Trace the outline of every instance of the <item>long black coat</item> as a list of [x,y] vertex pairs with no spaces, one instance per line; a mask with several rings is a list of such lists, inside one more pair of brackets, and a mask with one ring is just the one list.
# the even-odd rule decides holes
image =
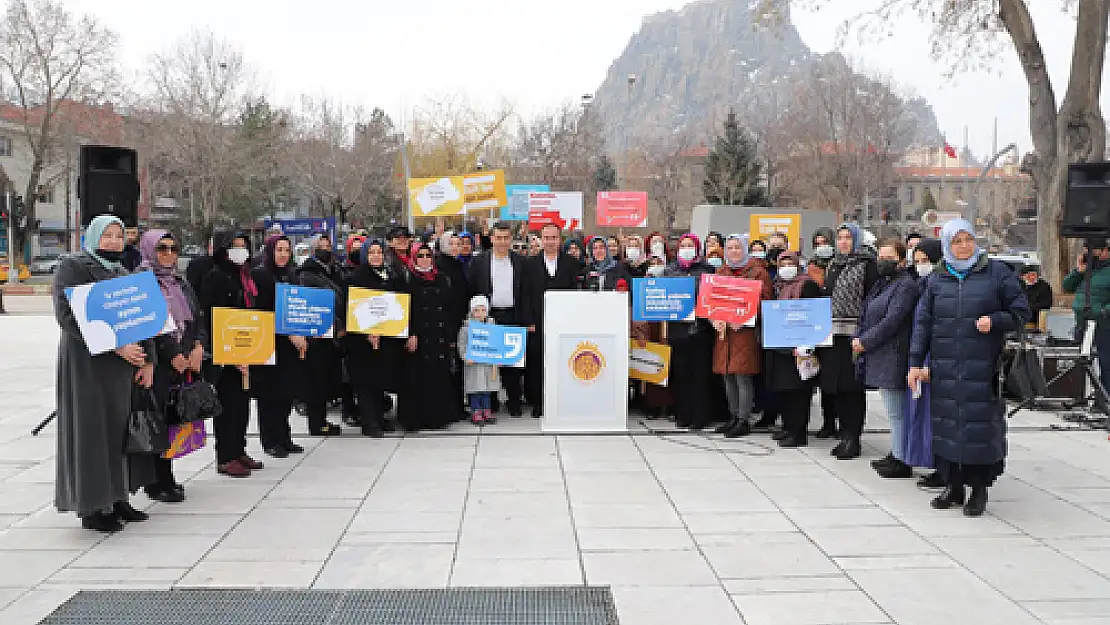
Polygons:
[[[160,335],[153,339],[157,354],[157,364],[154,371],[154,381],[153,388],[160,405],[164,409],[167,404],[171,386],[182,383],[184,377],[176,371],[172,364],[173,359],[179,355],[187,358],[198,342],[202,347],[211,343],[207,337],[209,332],[196,295],[187,280],[177,276],[176,280],[184,293],[193,317],[192,321],[187,322],[179,337],[173,333]],[[193,377],[200,377],[199,373],[193,373]]]
[[[768,390],[776,392],[799,390],[811,393],[817,382],[817,378],[802,380],[798,372],[794,349],[764,349],[764,367],[763,376]],[[814,280],[807,280],[804,284],[800,295],[801,299],[821,298],[821,288]]]
[[[823,392],[833,394],[843,392],[860,392],[864,390],[863,382],[858,377],[851,345],[851,337],[844,335],[836,335],[832,347],[822,347],[817,350],[820,363],[819,384]],[[850,263],[865,263],[864,271],[863,298],[869,293],[878,279],[878,273],[875,259],[867,254],[859,254]],[[846,266],[837,263],[831,265],[827,271],[823,291],[825,295],[832,297],[836,290],[838,281]]]
[[908,369],[909,342],[913,326],[913,313],[920,293],[915,279],[906,271],[901,271],[892,277],[880,277],[866,297],[864,310],[856,336],[863,344],[865,351],[856,358],[857,376],[867,387],[883,389],[905,389]]
[[[1009,267],[984,255],[963,280],[951,274],[943,263],[926,281],[916,311],[916,321],[911,341],[910,362],[911,367],[922,367],[927,354],[930,358],[933,453],[951,462],[976,465],[988,465],[1004,459],[1007,451],[1004,403],[998,391],[999,368],[1005,333],[1013,331],[1028,320],[1030,312],[1022,287]],[[984,335],[976,329],[976,320],[987,315],[992,321],[991,331]]]
[[[345,345],[348,356],[348,366],[352,381],[361,384],[367,378],[373,378],[375,382],[380,381],[380,390],[399,393],[403,370],[402,365],[404,339],[380,337],[378,350],[374,350],[366,334],[350,333],[345,338]],[[396,274],[387,265],[384,269],[386,273],[384,278],[376,270],[366,265],[359,265],[351,274],[348,280],[348,286],[374,290],[402,293],[408,292],[404,277]]]
[[428,281],[414,275],[408,279],[408,290],[411,296],[409,335],[417,339],[416,352],[404,352],[404,379],[399,397],[398,422],[408,431],[443,427],[455,419],[459,411],[461,398],[456,395],[453,366],[455,356],[452,346],[457,339],[457,331],[453,334],[450,329],[455,323],[451,317],[450,295],[454,286],[445,274],[439,272],[433,280]]

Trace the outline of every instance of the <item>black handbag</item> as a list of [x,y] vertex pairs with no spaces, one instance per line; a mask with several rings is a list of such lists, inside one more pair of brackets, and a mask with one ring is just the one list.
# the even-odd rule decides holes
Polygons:
[[1028,344],[1024,328],[1019,325],[1018,332],[1019,346],[1015,349],[1005,373],[1005,390],[1016,398],[1024,401],[1040,397],[1045,397],[1048,393],[1047,382],[1044,376],[1042,363],[1038,351]]
[[222,414],[222,408],[216,391],[212,384],[203,379],[192,380],[192,372],[187,372],[183,383],[170,388],[168,404],[168,409],[177,424],[214,418]]
[[168,429],[163,413],[159,410],[152,390],[133,383],[131,398],[131,402],[124,448],[127,455],[161,455],[169,449]]

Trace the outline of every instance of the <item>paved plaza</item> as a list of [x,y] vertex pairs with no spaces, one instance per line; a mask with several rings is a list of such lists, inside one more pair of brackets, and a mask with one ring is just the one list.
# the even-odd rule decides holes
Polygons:
[[[657,435],[633,421],[631,436],[542,436],[536,419],[507,419],[481,433],[467,423],[434,435],[373,440],[353,435],[324,440],[304,436],[304,419],[292,417],[307,453],[281,460],[263,457],[254,437],[250,449],[268,467],[245,481],[216,476],[211,448],[175,463],[189,500],[179,505],[152,504],[141,494],[132,501],[153,516],[112,537],[81,530],[75,517],[53,511],[54,428],[32,438],[28,431],[53,408],[56,325],[26,299],[15,308],[25,313],[0,317],[0,625],[34,625],[80,589],[293,588],[323,589],[591,585],[612,586],[621,625],[850,625],[855,624],[1110,625],[1110,445],[1106,432],[1048,429],[1071,426],[1049,414],[1021,413],[1013,419],[1007,473],[991,491],[987,515],[977,520],[928,508],[929,494],[909,480],[881,480],[866,462],[886,452],[883,432],[868,434],[865,458],[843,463],[828,456],[829,440],[801,450],[780,450],[764,434],[733,442],[709,435]],[[867,427],[885,428],[876,397]]]

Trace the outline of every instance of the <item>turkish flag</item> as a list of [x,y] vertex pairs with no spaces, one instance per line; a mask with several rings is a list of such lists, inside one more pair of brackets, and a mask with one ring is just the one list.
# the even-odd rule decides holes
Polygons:
[[957,158],[957,153],[955,148],[946,142],[945,141],[943,149],[946,155],[950,158]]

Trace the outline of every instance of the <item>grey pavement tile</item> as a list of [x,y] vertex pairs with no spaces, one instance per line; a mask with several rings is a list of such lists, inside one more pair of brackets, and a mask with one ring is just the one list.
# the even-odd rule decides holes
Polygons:
[[588,528],[584,527],[577,530],[577,536],[580,548],[583,552],[592,551],[682,550],[695,548],[695,543],[688,532],[679,528],[662,528],[644,529],[622,528]]
[[714,546],[732,547],[739,546],[783,544],[796,544],[811,541],[801,532],[796,529],[788,532],[777,532],[706,534],[700,534],[694,535],[694,540],[701,547]]
[[[315,467],[329,467],[337,471],[355,467],[382,467],[400,443],[400,439],[392,438],[377,439],[340,437],[327,439],[303,457],[298,466],[306,468]],[[268,460],[256,455],[261,460],[268,463],[263,472],[270,470]]]
[[99,568],[83,568],[69,567],[61,570],[47,580],[50,584],[87,586],[99,588],[103,585],[123,586],[142,583],[163,584],[171,585],[179,580],[189,571],[189,567],[179,568],[129,568],[125,567]]
[[922,512],[922,516],[904,517],[900,519],[906,527],[927,539],[951,537],[1018,537],[1023,536],[1022,531],[1018,528],[990,515],[974,519],[969,519],[961,514],[954,516],[941,511]]
[[0,551],[0,588],[32,588],[68,565],[82,553],[79,551]]
[[472,522],[469,518],[464,524],[459,538],[457,557],[493,558],[498,559],[574,559],[578,554],[573,527],[565,518],[551,517],[532,520],[522,519],[492,523]]
[[354,514],[354,510],[316,509],[287,509],[276,515],[269,511],[257,510],[247,515],[218,545],[223,549],[264,549],[268,550],[301,549],[331,549],[345,531]]
[[450,532],[457,533],[462,522],[463,514],[461,509],[456,512],[411,512],[368,510],[361,510],[356,513],[349,526],[348,532],[355,533],[398,532]]
[[44,483],[53,485],[56,477],[56,464],[52,458],[38,463],[28,468],[19,471],[7,477],[5,481],[11,483]]
[[961,625],[1037,625],[1040,621],[996,590],[963,569],[909,569],[905,570],[883,570],[853,571],[849,574],[869,597],[898,625],[936,625],[940,623],[957,623]]
[[888,623],[889,619],[865,594],[857,590],[835,591],[796,592],[787,597],[777,596],[773,594],[754,594],[736,595],[732,597],[747,625],[825,625],[831,623]]
[[127,535],[126,531],[113,535],[86,552],[71,565],[75,567],[109,568],[124,563],[133,567],[186,567],[194,565],[222,538],[216,535],[178,535],[172,536],[146,535]]
[[1096,573],[1070,558],[1044,545],[1030,546],[1006,539],[951,538],[937,540],[937,544],[951,557],[1012,599],[1021,601],[1110,598],[1110,579]]
[[0,614],[2,614],[2,610],[8,605],[27,592],[27,589],[15,588],[0,588]]
[[449,532],[386,532],[352,533],[344,534],[340,541],[339,545],[397,544],[444,544],[455,545],[458,541],[458,534],[456,530]]
[[255,511],[269,511],[280,516],[284,510],[297,509],[325,509],[354,511],[362,505],[364,500],[360,498],[329,498],[325,499],[305,498],[276,498],[268,497],[261,500],[255,507]]
[[612,591],[621,625],[671,625],[682,624],[745,625],[729,596],[718,585],[696,586],[685,586],[673,585],[661,587],[614,587]]
[[412,544],[394,545],[374,545],[340,546],[325,564],[312,587],[324,589],[379,588],[445,588],[448,583],[455,547],[451,545],[427,544]]
[[323,566],[323,561],[282,561],[278,562],[253,559],[238,561],[221,561],[205,560],[195,566],[175,584],[176,588],[206,587],[223,588],[306,588],[310,587]]
[[669,505],[658,504],[648,505],[626,504],[596,504],[582,503],[572,505],[572,516],[575,527],[632,528],[653,528],[684,527],[677,512]]
[[823,478],[811,478],[769,477],[753,478],[753,482],[768,497],[780,507],[784,509],[813,508],[842,508],[871,506],[872,502],[839,479],[832,476]]
[[899,521],[879,507],[869,506],[852,508],[798,508],[784,510],[784,514],[800,528],[804,531],[808,531],[826,528],[858,528],[862,531],[869,527],[895,526],[899,525]]
[[502,492],[470,492],[466,502],[466,516],[545,517],[566,516],[568,509],[568,503],[565,492],[541,492],[537,493],[519,492],[512,493]]
[[552,467],[506,470],[498,468],[475,468],[470,479],[470,492],[561,492],[565,490],[565,485],[563,475],[557,466]]
[[77,593],[78,588],[74,587],[37,588],[20,596],[6,606],[0,613],[0,623],[7,625],[38,625],[46,617]]
[[703,551],[719,577],[723,579],[739,579],[809,575],[824,575],[837,574],[839,570],[832,561],[815,546],[803,538],[793,538],[788,541],[769,543],[735,544],[731,545],[704,545]]
[[221,536],[227,533],[244,518],[238,514],[185,514],[175,515],[153,514],[146,522],[129,524],[126,530],[129,535],[199,535],[208,534]]
[[544,558],[540,559],[512,559],[460,556],[453,565],[450,580],[450,587],[474,587],[579,586],[583,584],[583,574],[578,557],[559,559]]
[[713,571],[702,555],[695,551],[652,551],[596,552],[583,553],[582,558],[588,585],[634,586],[706,586],[718,583]]
[[709,468],[694,468],[659,466],[653,467],[654,477],[664,484],[689,481],[710,482],[745,481],[749,479],[734,465],[725,466]]
[[232,483],[224,482],[207,484],[202,488],[191,488],[186,491],[187,501],[177,504],[155,503],[149,510],[152,515],[173,514],[245,514],[258,504],[274,486],[272,483],[251,483],[249,479]]
[[1110,504],[1110,486],[1093,488],[1053,488],[1047,489],[1053,494],[1063,499],[1072,503],[1082,504],[1093,503],[1101,503]]
[[388,489],[374,487],[363,503],[363,510],[422,512],[445,512],[462,510],[467,494],[465,489],[438,484],[430,485],[417,488],[410,485],[408,488],[395,487]]
[[0,531],[8,528],[27,518],[26,515],[18,514],[4,514],[0,516]]
[[376,467],[347,467],[340,471],[330,467],[298,467],[287,476],[267,497],[275,499],[362,499],[369,492],[382,469]]
[[1043,621],[1050,622],[1089,618],[1105,618],[1110,619],[1110,592],[1107,597],[1101,599],[1087,600],[1058,600],[1036,601],[1020,601],[1021,605]]
[[789,517],[779,512],[688,512],[681,514],[682,518],[690,532],[696,536],[740,533],[744,534],[756,532],[794,532],[799,531]]
[[[857,590],[857,586],[850,578],[843,574],[836,575],[783,577],[723,580],[723,584],[729,594],[734,595],[837,591]],[[782,600],[789,602],[789,597]]]
[[41,550],[84,551],[96,545],[106,538],[105,534],[96,533],[81,528],[76,525],[65,528],[11,528],[0,533],[0,551],[28,551]]
[[722,485],[710,483],[687,482],[677,484],[673,483],[667,487],[667,494],[680,513],[697,512],[762,512],[777,511],[776,506],[751,483],[739,482]]
[[932,554],[895,555],[885,556],[851,556],[835,557],[834,560],[837,566],[846,571],[902,570],[907,569],[935,569],[960,568],[960,564],[948,556],[940,553]]
[[[54,495],[54,483],[16,483],[9,481],[0,483],[0,514],[30,514],[52,504]],[[0,451],[1,458],[4,452]]]
[[904,527],[863,527],[859,528],[815,528],[805,531],[818,547],[831,556],[881,556],[931,554],[939,552],[935,547]]

